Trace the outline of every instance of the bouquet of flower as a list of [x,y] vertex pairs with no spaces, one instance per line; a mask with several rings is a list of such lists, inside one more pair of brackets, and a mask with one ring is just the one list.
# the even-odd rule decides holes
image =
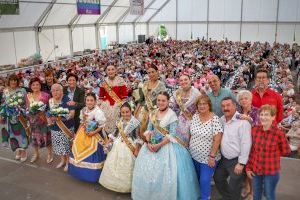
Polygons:
[[45,111],[46,107],[46,106],[43,102],[39,101],[35,101],[31,103],[30,102],[29,109],[29,114],[34,115],[38,113],[38,112],[42,112]]
[[69,109],[60,107],[56,107],[51,109],[50,109],[49,113],[51,116],[58,117],[66,117],[69,113]]
[[24,101],[24,97],[22,93],[18,92],[17,93],[11,96],[6,103],[8,107],[13,108],[17,108],[21,106],[25,103]]

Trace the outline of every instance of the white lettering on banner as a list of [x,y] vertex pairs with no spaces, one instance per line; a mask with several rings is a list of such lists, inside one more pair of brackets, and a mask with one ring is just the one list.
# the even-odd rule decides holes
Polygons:
[[144,13],[144,0],[130,0],[130,14],[133,15],[143,15]]

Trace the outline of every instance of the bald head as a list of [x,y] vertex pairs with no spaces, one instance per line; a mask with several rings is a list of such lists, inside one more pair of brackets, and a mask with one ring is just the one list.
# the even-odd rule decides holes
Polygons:
[[221,82],[218,76],[214,75],[212,75],[208,77],[208,83],[210,87],[214,93],[218,93],[220,90],[221,86]]

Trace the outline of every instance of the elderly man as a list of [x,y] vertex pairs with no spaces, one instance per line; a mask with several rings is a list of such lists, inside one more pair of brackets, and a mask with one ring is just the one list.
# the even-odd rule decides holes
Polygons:
[[[245,120],[241,120],[237,111],[236,104],[234,99],[230,97],[225,97],[221,103],[222,110],[225,116],[221,117],[221,122],[224,128],[223,133],[221,144],[221,151],[222,157],[220,162],[215,172],[214,179],[218,190],[222,196],[222,200],[239,200],[241,196],[242,183],[243,183],[245,177],[244,168],[247,162],[250,151],[251,145],[251,126],[249,122]],[[227,181],[229,176],[229,182]]]
[[235,98],[233,94],[229,89],[221,88],[221,82],[218,76],[216,75],[210,75],[208,79],[208,83],[212,91],[209,93],[208,94],[213,106],[213,112],[219,117],[221,117],[223,114],[221,108],[221,103],[222,99],[226,97],[231,97],[232,99],[236,99]]
[[267,104],[271,105],[275,107],[277,111],[276,118],[277,123],[281,122],[283,118],[283,101],[281,95],[270,88],[269,85],[270,80],[269,74],[267,70],[262,68],[257,70],[255,80],[255,87],[252,91],[253,96],[252,103],[253,106],[259,108],[263,105]]

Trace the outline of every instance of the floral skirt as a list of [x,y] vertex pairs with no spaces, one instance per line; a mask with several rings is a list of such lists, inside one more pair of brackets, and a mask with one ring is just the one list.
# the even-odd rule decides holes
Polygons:
[[51,130],[51,134],[52,146],[54,154],[61,156],[66,155],[70,155],[71,153],[71,143],[67,136],[61,131],[59,131]]
[[9,134],[7,130],[8,130],[6,120],[2,122],[0,122],[0,144],[4,145],[2,146],[7,146],[9,141]]
[[27,149],[29,144],[29,141],[25,130],[23,126],[18,119],[18,116],[13,116],[12,118],[8,118],[8,127],[9,141],[12,151],[16,151],[18,149]]
[[39,148],[46,147],[50,145],[51,145],[51,133],[47,126],[47,124],[40,124],[34,123],[36,124],[31,123],[30,125],[31,129],[31,137],[30,142],[33,147],[37,147]]

